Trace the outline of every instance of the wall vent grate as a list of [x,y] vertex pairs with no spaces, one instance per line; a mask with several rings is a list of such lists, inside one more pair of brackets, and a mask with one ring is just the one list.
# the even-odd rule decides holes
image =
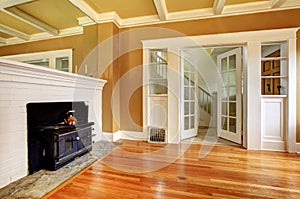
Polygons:
[[166,134],[166,130],[164,128],[150,127],[149,126],[148,142],[153,143],[164,143],[168,142],[166,141],[167,137]]

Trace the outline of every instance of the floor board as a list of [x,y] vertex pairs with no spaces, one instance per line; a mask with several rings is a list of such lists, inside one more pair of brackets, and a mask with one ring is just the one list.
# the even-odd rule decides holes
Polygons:
[[224,146],[220,145],[212,147],[210,152],[204,157],[200,152],[203,146],[199,144],[166,145],[150,144],[145,142],[122,140],[123,144],[101,160],[98,161],[90,167],[50,193],[43,198],[57,199],[80,198],[296,198],[300,198],[300,155],[276,152],[256,151],[248,151],[238,146]]

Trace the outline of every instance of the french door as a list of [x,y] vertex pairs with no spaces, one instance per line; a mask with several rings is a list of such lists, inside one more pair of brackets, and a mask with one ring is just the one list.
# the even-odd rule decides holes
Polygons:
[[220,73],[220,77],[218,83],[218,136],[234,142],[240,144],[242,140],[241,132],[242,122],[242,115],[241,90],[242,86],[241,77],[241,48],[237,48],[224,53],[217,56],[217,63]]
[[183,91],[182,94],[182,102],[181,109],[182,117],[181,122],[182,120],[181,140],[196,136],[197,135],[198,123],[198,119],[196,97],[196,92],[197,84],[198,84],[196,76],[195,69],[189,62],[184,59],[183,58],[181,62],[182,70],[182,77],[183,77],[181,89]]

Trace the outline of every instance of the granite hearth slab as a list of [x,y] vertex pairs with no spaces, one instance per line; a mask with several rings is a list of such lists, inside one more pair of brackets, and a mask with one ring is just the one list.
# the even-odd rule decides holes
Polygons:
[[31,175],[25,177],[17,181],[12,183],[5,187],[0,190],[0,198],[7,199],[14,199],[18,198],[27,199],[36,199],[40,198],[70,178],[78,173],[85,168],[111,151],[122,143],[113,143],[105,141],[100,141],[93,144],[93,148],[91,152],[84,155],[75,159],[75,160],[61,168],[55,171],[41,170]]

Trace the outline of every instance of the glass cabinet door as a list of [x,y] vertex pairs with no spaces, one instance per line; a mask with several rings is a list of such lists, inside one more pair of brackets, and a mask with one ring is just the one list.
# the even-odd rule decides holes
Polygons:
[[167,50],[163,49],[164,50],[152,50],[150,51],[150,55],[149,76],[149,94],[167,94]]

